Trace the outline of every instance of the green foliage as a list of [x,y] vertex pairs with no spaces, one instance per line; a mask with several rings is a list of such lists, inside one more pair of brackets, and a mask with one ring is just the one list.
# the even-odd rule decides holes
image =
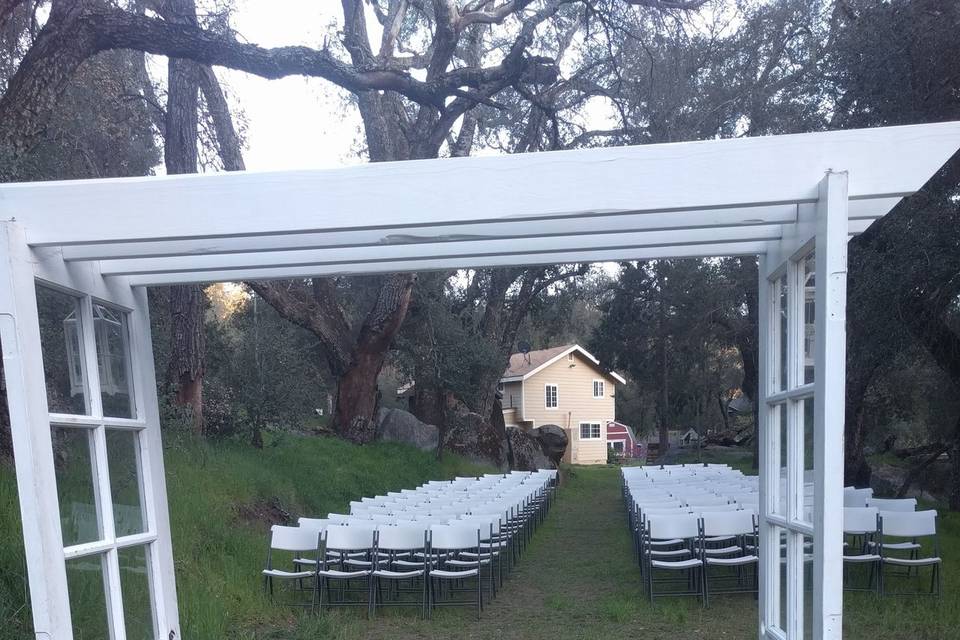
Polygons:
[[304,329],[281,318],[273,308],[255,295],[242,297],[236,306],[220,315],[210,312],[207,319],[207,369],[205,379],[205,427],[208,434],[215,437],[247,434],[265,428],[301,430],[315,415],[314,409],[327,407],[328,376],[319,343],[314,336]]
[[[268,526],[301,516],[319,516],[331,512],[346,512],[350,500],[417,485],[428,480],[490,471],[449,455],[438,461],[433,455],[399,444],[352,445],[333,438],[304,437],[291,434],[267,438],[263,451],[231,441],[213,443],[180,433],[168,434],[165,458],[181,620],[184,638],[203,639],[273,637],[264,629],[289,629],[300,622],[285,608],[272,605],[262,593],[259,573],[264,563]],[[25,601],[25,569],[15,481],[11,466],[0,463],[0,533],[4,541],[0,548],[0,640],[20,639],[29,635],[30,613]],[[302,620],[302,627],[317,629],[313,621]],[[71,572],[87,580],[92,572]]]

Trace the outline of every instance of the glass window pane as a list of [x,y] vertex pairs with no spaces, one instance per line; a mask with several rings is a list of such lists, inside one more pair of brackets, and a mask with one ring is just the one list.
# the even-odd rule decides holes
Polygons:
[[803,400],[801,421],[804,437],[803,461],[805,490],[803,520],[809,523],[813,524],[813,509],[816,497],[814,472],[815,446],[816,439],[814,425],[815,414],[814,416],[815,398],[807,398]]
[[128,343],[127,314],[102,304],[97,303],[93,305],[94,324],[102,402],[104,415],[110,417],[135,418],[135,408],[133,400]]
[[143,546],[118,549],[118,554],[125,625],[127,640],[153,640],[155,636],[155,625],[152,604],[148,564],[148,548]]
[[816,316],[815,295],[816,288],[815,275],[815,253],[811,252],[803,261],[804,289],[804,383],[814,383],[815,363],[815,320]]
[[777,306],[777,312],[776,317],[780,320],[777,328],[778,342],[777,356],[778,360],[777,374],[778,378],[777,390],[781,391],[787,389],[788,345],[788,285],[786,273],[777,280],[774,290],[775,299]]
[[51,413],[90,414],[87,392],[82,343],[80,299],[69,294],[39,284],[35,287],[41,336],[41,344],[48,404],[48,409]]
[[99,540],[103,537],[99,514],[99,504],[96,497],[92,449],[92,431],[84,429],[53,427],[52,432],[53,446],[56,464],[56,476],[63,541],[64,547]]
[[108,462],[116,535],[120,537],[144,532],[146,528],[142,505],[142,491],[138,451],[139,445],[139,433],[132,431],[113,429],[106,429],[106,439]]
[[106,640],[110,638],[108,622],[107,603],[105,593],[105,556],[100,554],[91,556],[67,560],[66,565],[67,580],[74,640]]

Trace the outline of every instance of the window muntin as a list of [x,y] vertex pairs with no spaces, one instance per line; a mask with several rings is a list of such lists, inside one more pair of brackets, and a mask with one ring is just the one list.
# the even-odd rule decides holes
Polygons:
[[558,408],[558,386],[553,384],[547,384],[545,387],[545,408],[551,409],[552,408]]
[[579,424],[580,430],[580,440],[595,439],[601,439],[601,427],[600,423],[588,423],[584,422]]
[[593,398],[598,399],[604,397],[605,388],[605,384],[603,380],[598,379],[593,381]]

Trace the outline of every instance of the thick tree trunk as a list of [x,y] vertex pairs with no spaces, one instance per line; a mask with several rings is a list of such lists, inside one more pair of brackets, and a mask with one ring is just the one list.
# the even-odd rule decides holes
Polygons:
[[377,382],[391,344],[407,313],[415,277],[411,274],[396,274],[386,277],[378,292],[378,297],[374,307],[367,315],[352,353],[351,362],[339,379],[332,428],[344,438],[357,443],[371,442],[376,436],[376,411],[379,405]]
[[[204,307],[202,291],[198,285],[172,286],[170,294],[171,344],[170,380],[177,385],[176,403],[192,407],[193,426],[198,435],[203,433],[203,378],[205,366],[205,338],[203,320]],[[172,58],[168,61],[168,96],[166,113],[164,155],[167,174],[195,173],[197,169],[198,141],[199,74],[197,65],[191,61]],[[181,24],[197,24],[195,0],[168,0],[164,6],[164,16],[169,21]]]

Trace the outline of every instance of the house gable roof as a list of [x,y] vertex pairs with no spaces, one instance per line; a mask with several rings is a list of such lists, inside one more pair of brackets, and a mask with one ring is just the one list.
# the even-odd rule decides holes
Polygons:
[[[586,359],[599,369],[603,371],[597,358],[578,345],[574,344],[521,353],[515,353],[511,355],[508,365],[501,378],[501,382],[511,382],[522,381],[526,379],[567,355],[576,352]],[[621,384],[626,384],[626,380],[616,372],[603,372]]]

